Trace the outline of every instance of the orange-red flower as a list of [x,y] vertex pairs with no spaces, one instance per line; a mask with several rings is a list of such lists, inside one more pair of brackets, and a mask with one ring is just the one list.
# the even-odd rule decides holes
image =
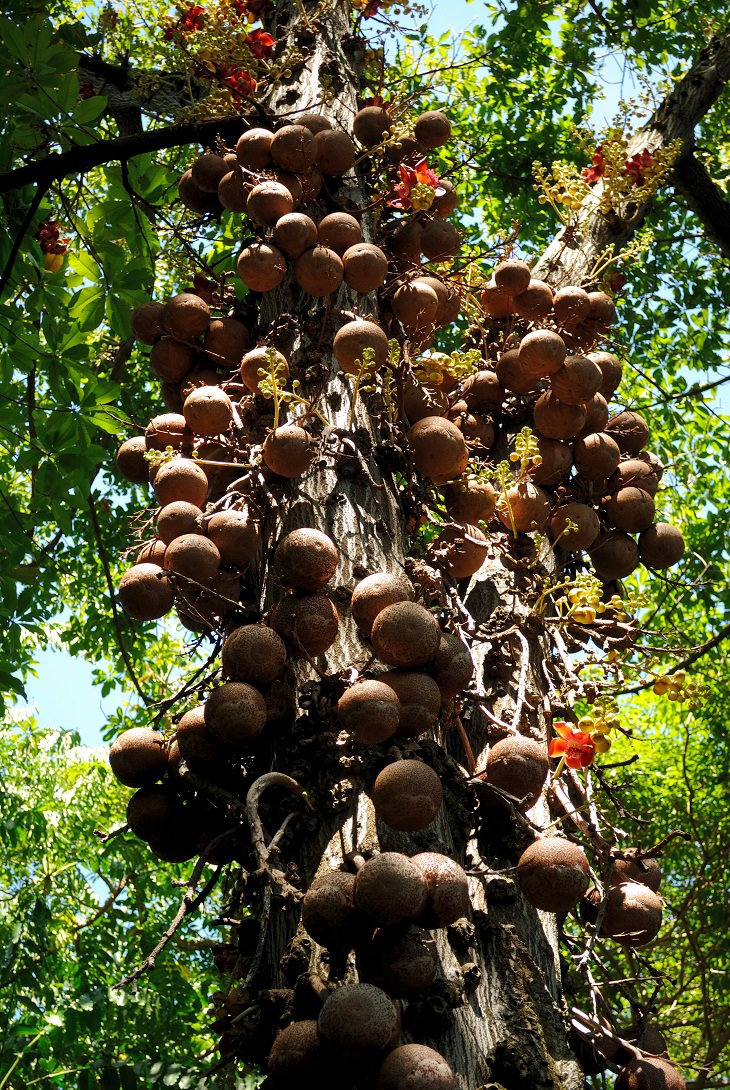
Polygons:
[[634,185],[637,186],[644,184],[645,180],[644,170],[653,162],[653,156],[646,148],[640,153],[634,154],[631,158],[627,159],[624,168],[624,173],[632,179]]
[[248,34],[245,40],[246,44],[256,59],[262,59],[271,55],[275,44],[275,40],[272,35],[261,29],[255,29]]
[[592,165],[583,169],[582,174],[583,180],[589,184],[593,184],[601,178],[605,172],[605,159],[603,150],[605,145],[602,144],[597,148],[592,160]]
[[249,95],[256,91],[257,86],[257,82],[252,76],[239,66],[231,65],[227,65],[218,69],[218,73],[224,83],[229,89],[234,98],[241,98]]
[[439,180],[435,172],[428,167],[427,161],[424,157],[412,167],[402,163],[399,166],[401,181],[395,188],[395,196],[389,200],[388,204],[392,207],[403,210],[412,208],[418,210],[429,208],[434,198],[444,194],[445,189],[439,185]]
[[569,767],[574,769],[586,767],[593,763],[596,753],[596,747],[590,734],[575,728],[564,722],[560,721],[553,724],[555,731],[560,736],[549,743],[548,757],[561,757]]

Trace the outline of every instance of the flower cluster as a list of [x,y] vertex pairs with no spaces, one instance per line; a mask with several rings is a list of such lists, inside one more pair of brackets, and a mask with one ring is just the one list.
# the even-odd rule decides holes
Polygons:
[[[648,149],[624,159],[623,173],[629,180],[631,185],[637,187],[646,184],[647,178],[651,173],[654,158]],[[593,156],[591,165],[582,170],[582,179],[591,186],[605,175],[607,167],[606,154],[607,144],[599,144]]]
[[682,703],[692,699],[697,696],[698,686],[688,680],[684,670],[678,670],[672,674],[657,677],[653,684],[653,692],[660,696],[666,696],[669,701]]
[[55,220],[46,221],[40,225],[34,236],[38,242],[44,255],[44,267],[51,272],[59,271],[63,263],[70,239],[60,235],[60,229]]
[[435,198],[444,195],[446,189],[439,185],[439,180],[435,172],[428,167],[427,159],[423,158],[412,167],[402,162],[399,166],[401,181],[395,188],[395,195],[387,202],[391,207],[402,210],[426,211],[430,208]]
[[520,462],[520,473],[525,475],[532,466],[536,467],[543,463],[538,440],[529,427],[523,427],[515,438],[515,449],[509,456],[509,461],[513,463]]
[[[163,39],[176,45],[187,59],[191,73],[196,79],[215,81],[230,103],[239,103],[257,90],[258,84],[259,66],[264,66],[273,53],[276,43],[274,37],[261,27],[250,29],[252,23],[268,14],[272,7],[271,0],[219,0],[206,6],[195,5],[179,8],[178,18],[163,21]],[[221,95],[210,95],[210,103],[214,108],[225,104],[217,102]]]

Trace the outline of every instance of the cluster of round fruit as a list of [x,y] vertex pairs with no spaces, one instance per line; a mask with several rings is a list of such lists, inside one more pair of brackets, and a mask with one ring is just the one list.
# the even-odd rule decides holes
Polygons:
[[268,1069],[275,1086],[290,1085],[298,1064],[332,1074],[365,1065],[378,1069],[376,1088],[399,1087],[410,1066],[419,1071],[419,1080],[430,1074],[429,1086],[446,1089],[454,1086],[454,1077],[444,1057],[423,1045],[398,1046],[400,1015],[398,1000],[412,998],[427,989],[437,976],[438,958],[431,930],[446,927],[462,918],[469,909],[468,879],[462,868],[450,858],[434,851],[411,856],[385,851],[363,862],[355,875],[345,871],[330,871],[314,878],[302,902],[302,924],[309,937],[332,952],[354,950],[359,983],[339,986],[328,995],[316,1020],[294,1021],[277,1035],[268,1058]]
[[[494,284],[483,290],[483,302],[499,315],[499,321],[487,330],[487,356],[494,352],[492,364],[469,376],[446,397],[439,387],[411,390],[406,404],[410,425],[408,440],[416,470],[433,483],[445,487],[444,502],[448,516],[465,525],[463,533],[450,529],[447,552],[471,553],[477,569],[487,549],[475,523],[489,521],[494,514],[515,534],[549,528],[552,538],[569,551],[587,550],[599,577],[607,581],[625,577],[642,561],[651,568],[666,568],[680,560],[685,546],[679,529],[665,522],[654,523],[656,494],[664,468],[658,458],[646,450],[649,426],[639,412],[625,411],[609,416],[608,403],[621,382],[621,362],[607,351],[568,354],[578,343],[592,345],[609,327],[614,315],[613,302],[604,293],[566,287],[554,294],[548,284],[530,279],[529,266],[512,258],[496,268]],[[495,423],[513,428],[520,411],[535,432],[536,452],[514,482],[503,482],[499,494],[482,473],[468,473],[469,452],[482,456],[492,446]],[[520,336],[511,328],[517,318],[534,326]],[[524,284],[520,291],[505,295],[502,285]],[[496,307],[495,298],[508,301],[504,314]],[[463,560],[463,575],[473,573],[467,560]],[[556,492],[553,500],[545,489]]]

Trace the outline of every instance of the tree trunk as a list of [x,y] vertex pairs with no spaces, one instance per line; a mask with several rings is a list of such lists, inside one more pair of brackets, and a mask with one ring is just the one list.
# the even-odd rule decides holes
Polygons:
[[[532,838],[503,808],[477,810],[453,724],[455,708],[446,709],[434,740],[422,737],[403,748],[416,749],[441,773],[447,795],[441,820],[422,834],[400,835],[377,821],[364,787],[382,764],[382,750],[357,746],[339,736],[333,709],[348,671],[364,669],[372,653],[357,635],[347,605],[354,583],[367,573],[408,568],[413,576],[434,579],[440,606],[453,610],[455,586],[448,598],[438,572],[407,560],[402,502],[407,490],[385,467],[388,453],[404,447],[403,433],[390,427],[379,397],[359,396],[351,425],[353,379],[336,372],[330,347],[343,313],[352,312],[354,296],[344,287],[328,307],[316,305],[293,284],[264,296],[260,307],[261,330],[273,329],[271,342],[286,355],[306,394],[312,395],[311,364],[323,369],[324,393],[317,403],[331,423],[323,441],[339,455],[322,458],[305,477],[276,490],[278,508],[267,517],[268,553],[282,533],[305,524],[326,531],[342,554],[334,597],[341,614],[340,637],[322,664],[326,676],[317,678],[308,662],[296,667],[300,716],[275,744],[270,768],[287,773],[305,788],[317,811],[292,822],[274,860],[288,877],[271,882],[260,875],[247,879],[245,901],[262,926],[257,942],[244,966],[246,1016],[237,1023],[236,1051],[242,1058],[264,1059],[276,1029],[291,1017],[316,1017],[318,1003],[310,981],[353,979],[353,964],[341,965],[308,939],[300,927],[295,886],[304,890],[318,872],[345,867],[350,853],[439,851],[458,860],[469,872],[472,909],[469,918],[436,933],[440,963],[438,978],[424,995],[405,1004],[403,1040],[428,1044],[446,1056],[463,1090],[493,1085],[577,1090],[583,1078],[567,1044],[567,1020],[563,1001],[555,916],[537,912],[524,902],[509,871]],[[523,636],[525,574],[505,571],[496,552],[465,597],[480,675],[477,688],[497,720],[508,716],[511,729],[546,739],[546,639],[538,630]],[[298,17],[288,31],[308,59],[266,104],[277,116],[316,107],[349,132],[357,108],[359,45],[348,33],[349,6],[339,1],[318,18],[311,34]],[[477,713],[466,717],[478,768],[483,768],[489,740],[509,732]],[[357,179],[347,178],[330,203],[342,209],[365,206],[366,198]],[[295,802],[286,794],[282,808],[267,811],[267,825],[274,830]],[[262,599],[268,605],[273,581],[263,571]],[[363,213],[363,237],[370,238],[370,217]],[[546,807],[537,807],[533,816],[545,819]],[[273,30],[280,39],[286,31],[281,24]],[[374,295],[366,303],[376,313]]]

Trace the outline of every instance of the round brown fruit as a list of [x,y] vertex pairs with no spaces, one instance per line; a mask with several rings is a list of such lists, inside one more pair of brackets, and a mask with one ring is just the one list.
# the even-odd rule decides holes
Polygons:
[[667,523],[660,522],[650,527],[640,534],[638,545],[641,561],[649,568],[662,570],[676,564],[683,556],[685,549],[685,545],[682,533],[677,527]]
[[552,392],[558,400],[567,405],[578,406],[590,400],[600,389],[603,379],[602,373],[598,365],[585,356],[573,355],[567,357],[562,367],[551,375],[550,382]]
[[140,839],[148,842],[166,838],[175,832],[184,816],[184,811],[180,798],[168,784],[154,784],[139,789],[128,800],[126,811],[127,824],[134,835]]
[[537,484],[542,485],[554,486],[565,481],[571,472],[572,464],[571,448],[565,443],[555,439],[539,436],[538,441],[539,454],[542,460],[539,465],[532,465],[528,471],[532,480]]
[[530,481],[526,480],[514,484],[498,499],[496,509],[497,516],[505,527],[515,533],[527,533],[544,528],[550,513],[550,505],[546,495],[541,488]]
[[[247,388],[254,393],[258,393],[260,380],[264,376],[270,376],[273,369],[286,377],[288,376],[288,362],[285,356],[270,346],[261,345],[244,354],[240,364],[240,376]],[[270,358],[273,352],[273,362]]]
[[431,675],[436,682],[444,700],[456,695],[468,687],[474,676],[474,665],[468,648],[457,634],[448,632],[441,634],[439,646],[430,669]]
[[294,275],[297,282],[303,290],[316,297],[321,297],[331,294],[341,285],[343,278],[343,265],[341,259],[335,251],[321,245],[317,245],[296,259],[294,266]]
[[447,512],[454,521],[472,524],[482,521],[488,522],[494,513],[496,507],[497,495],[492,485],[487,481],[480,481],[467,478],[450,485],[444,491],[444,501]]
[[663,903],[662,898],[645,884],[638,882],[623,882],[617,885],[610,886],[607,892],[605,910],[599,934],[613,938],[627,946],[636,947],[647,945],[656,937],[661,926]]
[[263,461],[272,472],[289,479],[298,477],[307,471],[316,457],[317,449],[312,436],[299,426],[290,424],[281,426],[267,435],[262,448]]
[[273,607],[270,616],[270,624],[292,650],[295,656],[303,651],[310,656],[323,655],[337,638],[339,627],[339,618],[336,608],[329,598],[322,594],[292,595]]
[[287,660],[286,648],[278,634],[270,627],[260,624],[239,626],[228,635],[221,650],[221,663],[223,674],[233,681],[247,682],[257,686],[265,686],[279,678],[283,671]]
[[611,476],[618,466],[621,456],[619,446],[611,436],[604,432],[590,433],[577,439],[573,448],[573,459],[576,468],[581,475],[592,481],[601,481]]
[[[565,549],[572,551],[588,549],[596,539],[600,531],[600,521],[594,509],[586,504],[575,502],[570,502],[559,507],[551,514],[549,525],[551,534],[555,542]],[[574,524],[576,528],[568,528],[568,522]]]
[[607,402],[600,392],[596,392],[590,399],[585,402],[585,407],[587,412],[586,421],[580,433],[580,437],[590,434],[603,432],[609,418],[609,411]]
[[403,924],[393,927],[379,928],[369,941],[360,945],[357,951],[356,964],[359,979],[382,988],[393,998],[405,998],[417,995],[433,982],[438,965],[435,942],[429,932],[412,924]]
[[372,244],[363,242],[359,242],[348,247],[344,252],[342,256],[345,283],[354,290],[364,294],[375,290],[383,284],[387,273],[388,261],[387,257],[383,250]]
[[183,501],[202,508],[208,493],[208,479],[202,468],[192,459],[184,458],[175,458],[161,464],[154,475],[154,491],[160,505],[164,506],[175,501]]
[[447,178],[440,178],[438,188],[444,191],[440,194],[437,194],[434,198],[431,206],[431,210],[436,212],[441,216],[448,216],[457,208],[460,202],[460,198],[458,192],[453,184]]
[[638,455],[647,444],[649,437],[649,428],[647,422],[639,413],[631,411],[625,411],[610,418],[605,430],[618,444],[623,454]]
[[193,366],[196,353],[195,349],[192,345],[184,344],[169,336],[163,336],[152,348],[149,358],[150,367],[154,375],[163,382],[178,383],[186,376]]
[[400,702],[400,716],[396,737],[415,737],[425,732],[433,727],[440,709],[442,700],[441,691],[435,680],[429,675],[413,671],[393,669],[380,676],[378,680],[392,689]]
[[339,560],[339,553],[333,541],[325,534],[314,528],[303,527],[290,532],[279,542],[274,554],[274,567],[283,585],[289,589],[314,592],[322,590],[335,573]]
[[687,1085],[681,1074],[673,1064],[660,1057],[643,1056],[634,1058],[627,1063],[620,1071],[614,1084],[614,1090],[686,1090]]
[[486,769],[486,779],[495,786],[518,800],[523,800],[520,809],[527,810],[534,806],[540,796],[549,771],[549,763],[545,746],[533,739],[519,735],[505,737],[490,747]]
[[353,120],[353,132],[357,140],[364,146],[369,148],[381,143],[385,136],[391,132],[392,122],[387,110],[378,106],[368,106],[358,111]]
[[616,356],[606,351],[595,351],[587,353],[588,357],[598,365],[602,373],[603,379],[599,392],[609,401],[619,386],[622,378],[622,364]]
[[495,319],[503,319],[515,315],[514,297],[498,287],[495,281],[491,279],[482,289],[479,296],[480,303],[486,314]]
[[427,664],[434,656],[440,641],[440,629],[436,617],[419,603],[404,601],[385,606],[376,616],[371,631],[371,639],[374,651],[382,662],[395,667],[410,668]]
[[153,345],[159,340],[163,333],[162,320],[162,313],[164,309],[164,304],[156,301],[150,301],[140,305],[133,310],[131,317],[131,328],[136,339],[146,344]]
[[517,877],[524,896],[536,908],[550,912],[565,913],[578,903],[588,889],[590,878],[589,864],[583,850],[571,841],[558,837],[543,837],[533,842],[520,857],[517,868]]
[[207,385],[192,390],[185,399],[183,406],[183,414],[189,427],[195,435],[210,437],[219,435],[226,431],[232,420],[232,405],[229,397],[220,387]]
[[267,714],[266,704],[263,695],[254,687],[246,683],[230,681],[224,683],[213,690],[204,706],[204,714],[205,722],[213,737],[227,746],[236,747],[247,747],[257,739],[265,726]]
[[401,573],[377,572],[359,581],[354,589],[350,605],[352,616],[360,632],[368,638],[374,621],[380,611],[388,605],[413,599],[413,588],[407,577]]
[[213,362],[222,366],[234,368],[238,366],[244,353],[250,347],[251,337],[249,331],[245,325],[234,318],[223,317],[211,319],[204,341],[204,346],[207,353],[213,354]]
[[239,568],[246,566],[258,552],[260,544],[260,533],[258,523],[253,520],[247,511],[229,509],[217,512],[208,520],[207,527],[208,536],[218,549],[223,563],[232,565]]
[[521,360],[517,349],[511,349],[502,352],[495,366],[496,375],[499,382],[504,388],[518,394],[523,394],[535,388],[541,377],[536,374]]
[[400,702],[396,693],[391,687],[381,681],[369,679],[361,679],[344,691],[338,703],[337,709],[338,717],[343,727],[352,734],[356,741],[364,745],[378,744],[393,736],[398,728],[400,720]]
[[521,317],[531,321],[540,321],[547,317],[553,306],[553,292],[549,285],[540,279],[531,279],[527,287],[514,298],[514,310]]
[[241,213],[245,212],[249,193],[252,185],[244,176],[243,172],[239,169],[233,169],[221,179],[218,188],[218,200],[223,207],[230,211]]
[[661,870],[658,860],[652,857],[640,858],[616,859],[610,877],[610,885],[616,885],[626,881],[647,885],[652,891],[657,892],[661,883]]
[[363,365],[365,348],[373,351],[373,360],[368,369],[374,371],[384,367],[388,360],[388,338],[380,326],[373,322],[361,319],[357,319],[343,325],[336,334],[333,341],[333,351],[339,365],[347,374],[358,375]]
[[327,948],[351,947],[357,940],[363,938],[372,928],[365,920],[361,912],[355,907],[354,898],[355,874],[332,870],[315,878],[304,895],[302,903],[302,924],[307,933],[318,944]]
[[376,778],[371,795],[377,817],[398,831],[413,832],[423,829],[433,821],[440,809],[443,801],[443,789],[438,775],[430,766],[415,760],[398,760],[383,769]]
[[144,436],[135,436],[121,443],[115,456],[115,464],[121,476],[131,483],[139,484],[148,483],[150,464],[144,457],[147,449],[146,441]]
[[261,226],[274,226],[279,219],[293,211],[294,203],[291,193],[287,187],[276,181],[268,179],[255,185],[249,192],[246,207],[246,213],[255,223]]
[[440,853],[428,851],[412,856],[412,861],[421,872],[426,882],[427,896],[424,908],[417,920],[418,925],[431,929],[445,927],[468,914],[470,906],[468,878],[465,871],[454,859]]
[[164,450],[169,446],[176,450],[182,450],[188,439],[192,437],[182,414],[168,413],[154,417],[147,426],[145,433],[146,446],[148,450]]
[[[186,501],[173,501],[160,509],[156,521],[156,529],[159,538],[166,546],[179,537],[186,534],[203,534],[202,517],[202,511],[200,507]],[[161,563],[164,567],[164,553]]]
[[[396,1047],[386,1058],[379,1071],[375,1085],[375,1090],[453,1090],[456,1085],[454,1074],[446,1059],[435,1050],[426,1045],[411,1043]],[[622,1087],[621,1090],[650,1090],[648,1088]],[[669,1090],[683,1090],[673,1087]]]
[[175,538],[167,547],[165,555],[165,569],[204,586],[211,585],[218,573],[220,566],[220,555],[216,547],[209,539],[198,534],[186,534]]
[[533,409],[533,418],[535,427],[542,436],[554,439],[569,440],[576,437],[586,423],[587,413],[585,406],[581,404],[569,405],[559,400],[551,389],[541,394]]
[[401,323],[409,335],[416,335],[426,333],[434,327],[435,318],[439,304],[438,296],[432,287],[420,279],[413,279],[399,286],[392,297],[391,305],[393,314]]
[[602,505],[609,525],[618,530],[629,532],[638,532],[647,530],[653,523],[655,511],[655,504],[651,496],[640,488],[629,486],[623,488],[611,495],[604,498]]
[[548,330],[538,329],[532,331],[522,338],[518,349],[520,361],[530,372],[533,376],[542,377],[552,375],[559,370],[566,360],[567,349],[563,340],[558,334]]
[[316,150],[315,138],[309,129],[301,125],[294,124],[284,126],[275,132],[270,147],[272,158],[282,168],[295,174],[306,174],[315,162]]
[[618,491],[624,487],[631,486],[642,489],[653,497],[657,492],[659,485],[659,479],[650,464],[640,457],[627,459],[619,463],[617,468],[608,481],[607,491],[611,493]]
[[438,262],[444,261],[455,256],[461,245],[461,237],[458,231],[451,222],[437,216],[425,221],[422,226],[421,237],[421,249],[424,255],[429,261]]
[[451,125],[449,119],[441,110],[426,111],[417,117],[414,128],[414,134],[417,141],[424,149],[429,150],[444,145],[451,137]]
[[349,135],[343,131],[327,129],[323,129],[315,134],[315,154],[318,167],[325,176],[332,177],[340,177],[348,172],[353,166],[356,156],[355,146]]
[[139,552],[137,559],[137,563],[150,563],[161,567],[163,566],[166,543],[158,537],[144,543]]
[[108,760],[113,773],[119,782],[128,787],[139,788],[151,785],[161,777],[167,765],[167,751],[164,738],[160,733],[149,728],[137,727],[126,730],[115,739],[110,748]]
[[226,161],[223,157],[213,153],[207,153],[198,157],[191,166],[191,176],[194,183],[200,190],[210,193],[216,193],[220,180],[230,169]]
[[320,222],[318,228],[318,238],[319,244],[336,252],[340,257],[346,250],[362,241],[362,235],[360,223],[355,217],[347,213],[337,212],[326,215]]
[[178,183],[178,193],[181,201],[186,208],[197,214],[202,214],[220,211],[220,203],[216,194],[212,194],[201,189],[195,183],[192,177],[192,172],[189,168],[181,176]]
[[207,330],[210,318],[210,310],[208,305],[199,295],[189,292],[184,292],[172,298],[164,305],[161,317],[162,325],[167,332],[176,337],[186,340],[192,340]]
[[496,410],[502,406],[505,398],[505,391],[497,379],[496,373],[492,370],[482,370],[468,377],[463,384],[462,395],[470,410],[479,412]]
[[513,297],[522,293],[530,286],[531,274],[529,266],[522,260],[510,258],[497,265],[494,271],[493,280],[498,290],[504,294]]
[[407,921],[414,921],[426,907],[427,887],[423,873],[415,863],[402,853],[385,851],[366,861],[357,873],[354,891],[354,903],[378,927],[389,926]]
[[481,567],[488,554],[489,548],[487,536],[477,527],[469,524],[461,526],[451,526],[442,531],[435,540],[436,558],[437,565],[443,567],[456,580],[468,578],[475,574]]
[[314,221],[308,216],[302,213],[292,212],[281,217],[276,223],[272,236],[274,244],[285,254],[292,259],[296,259],[307,250],[313,248],[317,242],[317,227]]
[[636,569],[640,560],[639,547],[632,537],[626,533],[618,531],[609,531],[600,534],[588,551],[596,573],[603,580],[623,579]]
[[586,320],[597,328],[599,332],[606,332],[616,321],[616,309],[612,298],[603,291],[588,292],[590,309]]
[[241,166],[252,172],[258,172],[272,165],[271,147],[274,134],[269,130],[259,127],[255,127],[242,134],[236,145],[236,156]]
[[398,1007],[386,993],[373,985],[361,983],[339,985],[325,1000],[318,1018],[318,1033],[327,1050],[339,1057],[351,1060],[362,1060],[392,1048],[400,1036],[400,1016]]
[[250,290],[258,292],[266,292],[272,290],[281,284],[287,276],[287,264],[285,256],[274,246],[264,242],[255,241],[249,244],[240,253],[237,260],[237,274]]
[[315,1019],[294,1021],[278,1033],[272,1045],[266,1063],[269,1081],[276,1088],[292,1087],[297,1080],[305,1085],[324,1085],[325,1058]]
[[441,417],[426,417],[415,423],[408,431],[407,438],[412,454],[414,463],[419,472],[436,483],[445,483],[460,476],[465,470],[468,460],[468,452],[462,432],[451,422]]
[[135,620],[150,620],[160,618],[169,612],[174,602],[174,590],[162,569],[158,565],[149,563],[140,563],[127,570],[121,578],[118,589],[119,600],[126,613]]
[[553,310],[556,323],[560,326],[571,328],[586,318],[590,310],[590,301],[588,293],[582,288],[575,286],[566,286],[556,290],[553,301]]

